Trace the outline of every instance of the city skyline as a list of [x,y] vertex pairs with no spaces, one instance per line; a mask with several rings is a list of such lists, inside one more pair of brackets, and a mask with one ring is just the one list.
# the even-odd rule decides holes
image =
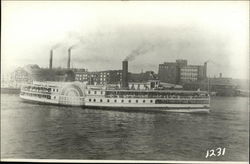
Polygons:
[[201,65],[208,60],[208,76],[212,77],[221,73],[226,77],[241,78],[248,78],[248,12],[247,2],[238,2],[236,3],[224,2],[130,2],[123,2],[42,2],[3,2],[3,17],[2,22],[3,26],[1,66],[3,71],[7,71],[19,66],[23,66],[27,64],[37,64],[41,67],[48,67],[49,63],[49,53],[51,49],[54,49],[53,67],[67,67],[67,49],[72,46],[72,63],[73,67],[82,68],[86,68],[91,71],[109,70],[121,69],[121,63],[127,56],[136,54],[134,60],[129,61],[130,72],[141,72],[141,70],[150,70],[158,72],[158,66],[164,62],[173,62],[177,59],[187,59],[190,65]]

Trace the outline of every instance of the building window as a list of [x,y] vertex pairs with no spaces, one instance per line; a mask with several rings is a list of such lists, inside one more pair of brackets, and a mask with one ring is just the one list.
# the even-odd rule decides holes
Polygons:
[[89,102],[91,102],[91,99],[89,99]]
[[143,103],[145,103],[145,100],[143,100]]
[[115,104],[117,101],[118,100],[114,100]]
[[138,103],[138,100],[136,100],[136,103]]
[[109,102],[109,99],[107,99],[107,102]]
[[88,91],[88,95],[89,94],[92,92]]
[[102,94],[103,94],[102,90],[101,93]]
[[102,102],[102,99],[100,99],[100,102]]
[[94,102],[96,102],[96,99],[93,99]]
[[125,100],[121,100],[122,104],[124,101]]
[[94,91],[94,95],[95,94],[98,92]]
[[150,103],[153,103],[153,100],[150,100]]
[[131,100],[127,101],[130,103],[131,103]]

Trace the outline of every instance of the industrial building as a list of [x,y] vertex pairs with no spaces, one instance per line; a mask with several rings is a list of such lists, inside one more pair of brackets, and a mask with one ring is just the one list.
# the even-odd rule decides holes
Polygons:
[[175,84],[183,84],[187,82],[192,82],[199,81],[205,79],[206,79],[206,63],[203,65],[188,65],[187,60],[179,59],[180,60],[176,60],[176,62],[164,62],[164,63],[159,65],[159,67],[158,76],[160,81],[163,82]]
[[105,70],[107,71],[90,72],[87,73],[87,83],[90,85],[97,85],[114,84],[119,84],[121,83],[122,75],[122,70]]

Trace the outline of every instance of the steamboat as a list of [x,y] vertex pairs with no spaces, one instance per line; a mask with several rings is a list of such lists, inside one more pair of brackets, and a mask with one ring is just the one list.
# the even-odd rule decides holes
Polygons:
[[203,112],[208,113],[210,106],[210,95],[205,91],[167,90],[161,90],[159,87],[159,81],[155,80],[149,81],[143,84],[128,84],[128,62],[123,60],[122,67],[122,75],[121,84],[118,86],[104,85],[100,86],[94,85],[89,85],[79,82],[35,82],[32,84],[22,86],[20,94],[21,99],[25,101],[38,103],[60,105],[80,106],[85,108],[97,108],[121,110],[140,110],[153,111],[176,112]]
[[120,89],[112,89],[105,86],[90,86],[79,83],[81,82],[56,83],[50,82],[44,83],[35,83],[31,85],[26,85],[21,88],[20,96],[24,101],[48,104],[79,106],[91,108],[102,108],[107,109],[114,108],[112,109],[137,110],[162,111],[177,112],[209,112],[210,102],[210,98],[208,93],[204,91],[194,91],[172,90],[168,90],[140,89],[136,90],[126,89],[128,90]]

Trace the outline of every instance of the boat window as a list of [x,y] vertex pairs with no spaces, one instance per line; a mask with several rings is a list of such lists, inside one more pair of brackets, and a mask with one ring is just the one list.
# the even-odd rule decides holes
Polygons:
[[89,102],[91,102],[91,99],[89,99]]
[[109,102],[109,99],[107,99],[107,102]]

